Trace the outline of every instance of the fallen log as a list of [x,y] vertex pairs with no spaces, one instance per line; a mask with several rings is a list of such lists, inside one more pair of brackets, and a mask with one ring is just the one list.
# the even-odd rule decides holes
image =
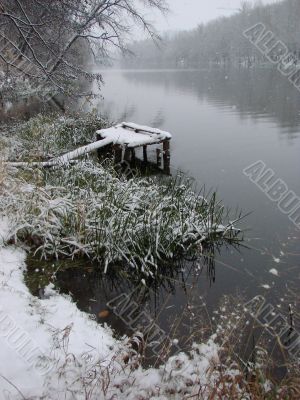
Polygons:
[[75,159],[81,156],[85,155],[98,149],[106,146],[112,143],[112,139],[108,138],[107,139],[99,140],[88,145],[83,146],[76,149],[61,156],[55,158],[48,161],[42,162],[4,162],[4,165],[23,168],[24,167],[48,167],[64,165],[69,163]]

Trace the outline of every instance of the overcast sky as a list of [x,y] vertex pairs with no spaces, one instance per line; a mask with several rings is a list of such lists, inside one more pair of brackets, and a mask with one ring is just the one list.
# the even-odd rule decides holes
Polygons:
[[[217,17],[231,14],[237,11],[241,4],[241,0],[168,0],[171,11],[170,15],[166,19],[162,17],[158,17],[155,22],[158,31],[179,30],[190,29],[196,27],[199,23],[208,21]],[[279,0],[262,0],[265,4],[274,2]]]

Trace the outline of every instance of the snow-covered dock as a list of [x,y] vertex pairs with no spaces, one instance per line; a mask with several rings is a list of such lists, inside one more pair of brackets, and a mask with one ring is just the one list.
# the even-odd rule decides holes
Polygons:
[[172,135],[168,132],[146,126],[139,125],[132,123],[122,122],[122,123],[109,128],[96,131],[97,139],[96,141],[87,145],[78,148],[60,156],[44,162],[6,162],[3,164],[15,167],[25,167],[29,166],[44,167],[49,167],[66,164],[72,162],[76,159],[89,153],[97,151],[100,156],[109,152],[113,152],[116,162],[126,161],[135,162],[135,149],[139,147],[143,147],[143,160],[148,163],[147,147],[151,145],[157,145],[162,144],[162,148],[156,148],[156,162],[158,167],[162,167],[162,158],[163,160],[163,168],[166,173],[170,173],[170,142]]
[[[143,146],[143,156],[144,162],[148,162],[147,148],[151,145],[157,145],[162,144],[162,148],[156,148],[156,162],[158,167],[161,167],[163,158],[163,169],[168,173],[170,169],[170,142],[172,135],[168,132],[154,128],[133,123],[123,122],[115,126],[105,129],[97,131],[97,137],[98,141],[110,141],[116,162],[120,162],[122,160],[131,161],[135,161],[135,149]],[[98,150],[100,154],[105,150],[106,145]]]
[[98,139],[111,139],[113,143],[123,146],[134,148],[146,145],[158,144],[164,141],[169,141],[173,136],[168,132],[146,126],[139,125],[132,123],[122,122],[122,123],[112,127],[105,129],[97,131]]

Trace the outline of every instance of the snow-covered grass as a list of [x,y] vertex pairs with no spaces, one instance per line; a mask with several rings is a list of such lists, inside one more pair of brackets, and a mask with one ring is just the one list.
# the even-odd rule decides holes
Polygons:
[[218,240],[233,240],[237,234],[231,224],[222,225],[226,213],[213,194],[210,199],[205,199],[193,191],[188,181],[176,182],[173,178],[160,183],[152,178],[136,178],[128,180],[117,174],[111,163],[107,162],[103,166],[90,161],[82,161],[73,166],[67,166],[45,171],[33,170],[33,176],[29,180],[30,184],[11,176],[4,182],[0,200],[0,215],[9,215],[13,222],[14,229],[10,237],[15,243],[22,242],[30,245],[33,250],[43,258],[77,257],[85,256],[100,262],[105,270],[113,263],[118,263],[142,272],[148,276],[156,272],[160,263],[169,261],[185,253],[201,254],[203,243]]
[[26,122],[20,122],[4,127],[0,135],[1,153],[3,160],[18,161],[40,161],[49,159],[60,155],[63,153],[73,150],[77,147],[95,141],[96,137],[96,131],[107,127],[108,123],[107,119],[99,117],[96,113],[92,112],[91,113],[66,116],[58,114],[52,114],[48,115],[40,114]]
[[[14,101],[22,99],[26,100],[35,97],[40,99],[40,101],[45,101],[45,103],[53,96],[57,94],[57,89],[50,83],[45,81],[42,77],[31,80],[27,78],[21,73],[17,73],[17,71],[11,72],[13,71],[7,72],[6,66],[1,65],[1,59],[0,61],[0,89],[1,95],[3,100],[8,101]],[[69,89],[74,86],[74,81],[73,84],[69,85]]]
[[4,186],[4,182],[6,178],[6,169],[2,161],[0,159],[0,191]]

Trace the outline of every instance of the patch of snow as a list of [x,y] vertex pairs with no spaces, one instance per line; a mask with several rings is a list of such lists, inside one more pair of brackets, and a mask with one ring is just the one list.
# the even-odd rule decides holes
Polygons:
[[[112,358],[112,354],[116,353],[118,344],[113,338],[109,328],[100,326],[85,314],[79,311],[69,297],[60,295],[53,291],[51,292],[52,296],[45,300],[39,300],[30,294],[23,280],[23,274],[25,267],[25,253],[14,247],[1,248],[0,249],[0,322],[0,390],[0,399],[4,390],[11,395],[11,399],[19,399],[18,394],[10,382],[19,389],[25,398],[44,395],[48,399],[62,399],[65,394],[67,386],[71,384],[70,378],[77,379],[87,365],[87,360],[92,358],[104,363]],[[82,365],[68,377],[63,377],[59,383],[59,368],[62,368],[67,359],[67,352]],[[74,392],[81,389],[74,386]]]
[[262,284],[261,287],[267,290],[271,289],[271,286],[267,284]]
[[263,384],[264,391],[266,392],[266,393],[271,391],[273,389],[273,385],[271,381],[270,380],[266,380]]
[[[109,139],[115,144],[125,145],[129,147],[135,147],[145,145],[149,145],[161,142],[162,141],[171,139],[172,135],[168,132],[162,131],[158,129],[153,128],[132,123],[127,123],[123,122],[123,123],[117,125],[109,128],[97,131],[97,135],[98,133],[104,139]],[[139,132],[134,131],[139,129]]]
[[270,269],[269,273],[273,274],[275,276],[279,276],[278,270],[274,268],[272,269]]
[[67,153],[64,155],[56,158],[50,161],[56,164],[63,164],[67,163],[71,160],[87,154],[92,151],[94,151],[111,143],[113,142],[109,139],[98,141],[85,146],[83,146],[71,152]]

